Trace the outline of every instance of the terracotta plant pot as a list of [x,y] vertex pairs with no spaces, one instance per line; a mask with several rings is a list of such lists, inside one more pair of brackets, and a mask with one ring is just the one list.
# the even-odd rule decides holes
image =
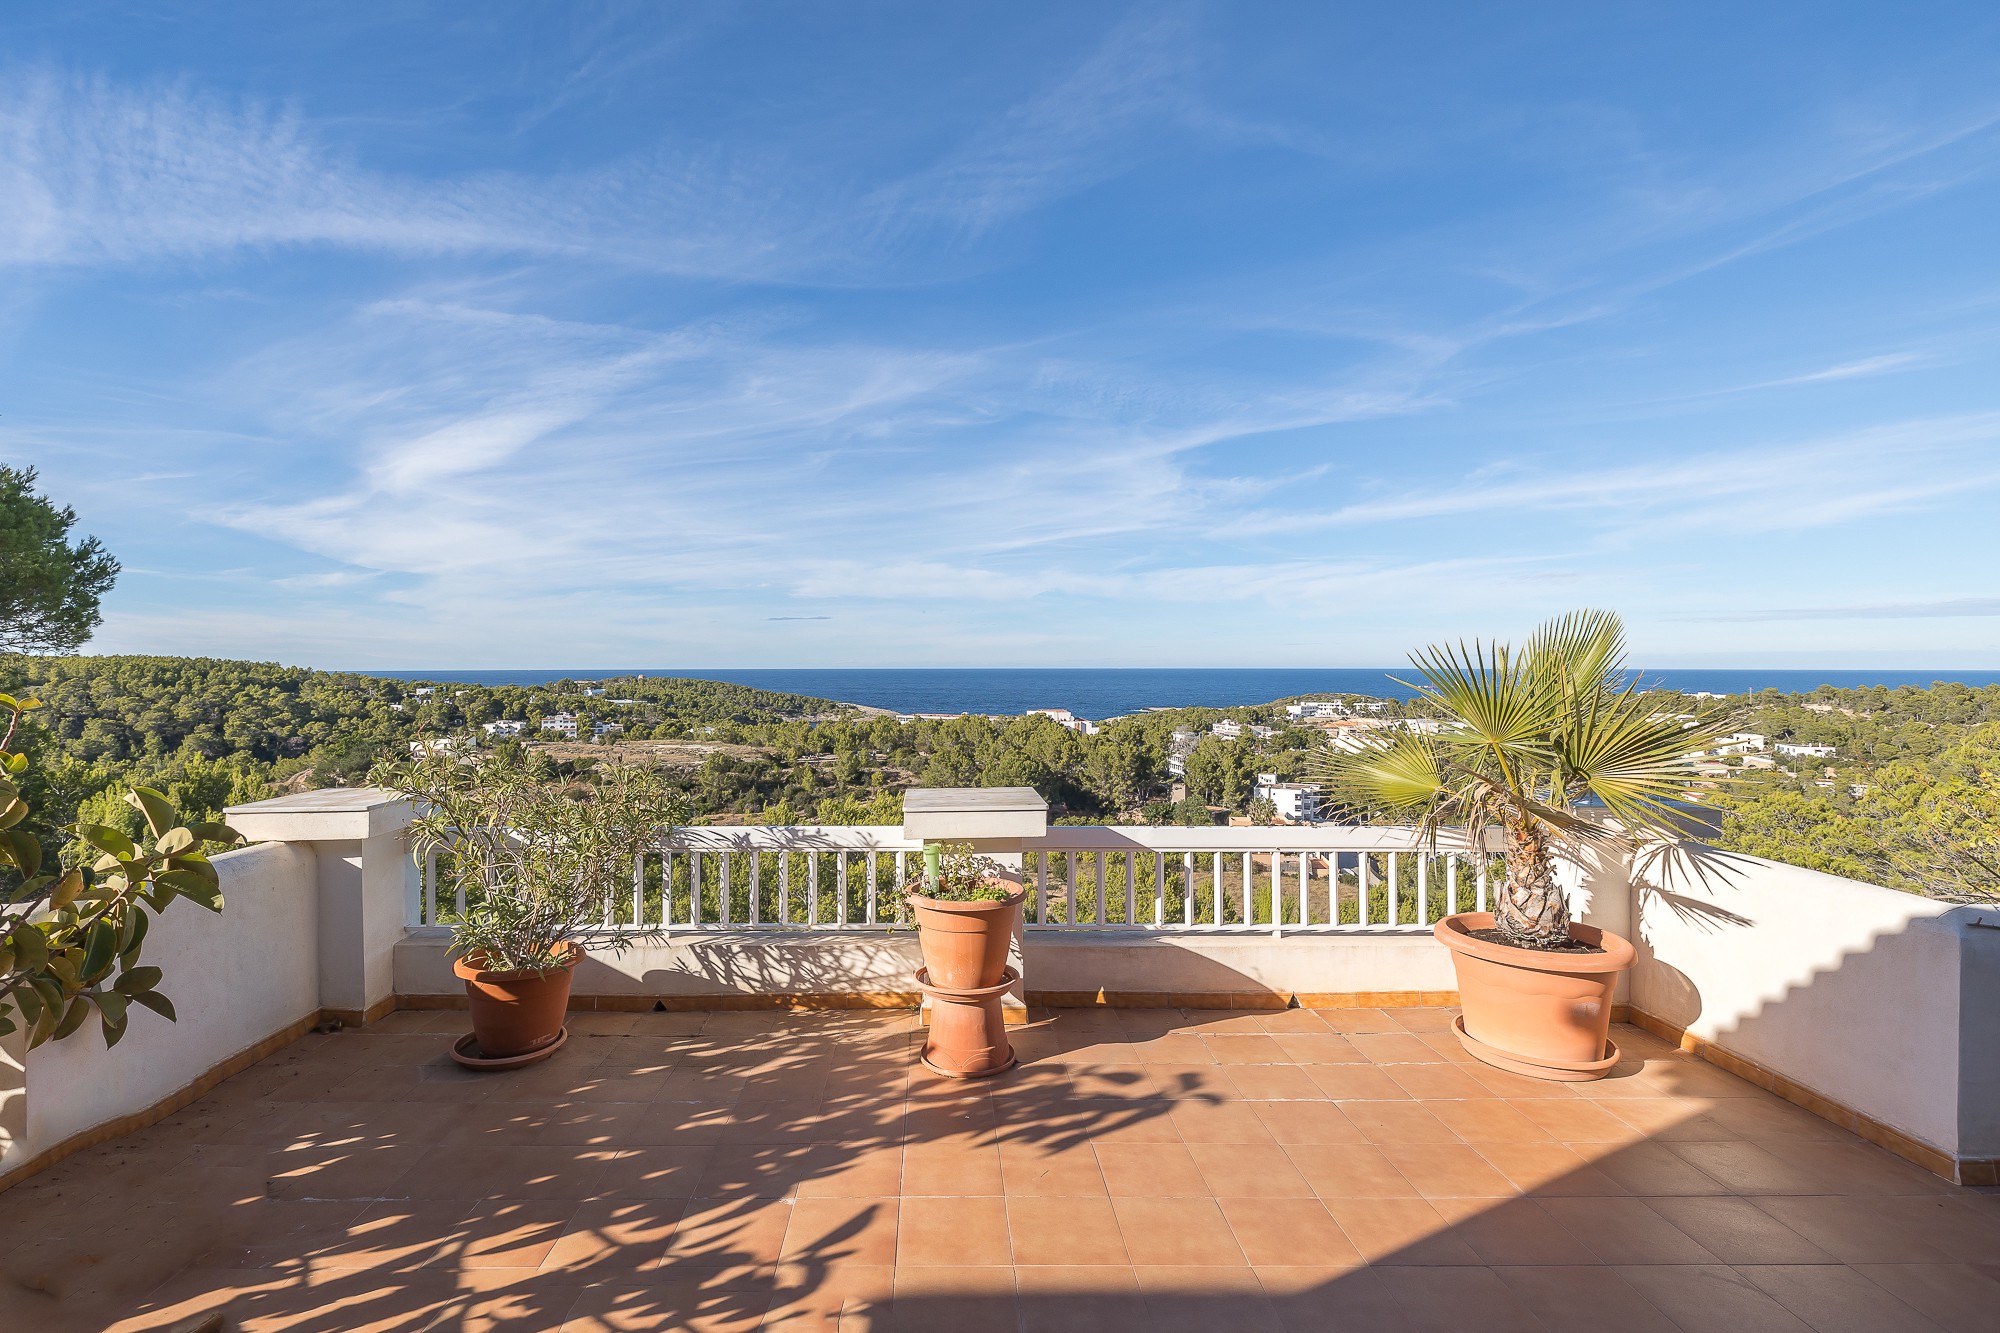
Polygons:
[[1027,894],[1022,889],[1005,899],[973,902],[940,901],[911,894],[908,898],[918,925],[920,946],[931,985],[965,992],[992,987],[1000,982],[1019,912]]
[[1601,1078],[1618,1062],[1618,1050],[1609,1039],[1613,993],[1618,976],[1634,963],[1634,947],[1620,936],[1582,924],[1571,925],[1572,938],[1603,948],[1603,953],[1553,952],[1526,949],[1475,938],[1469,933],[1494,927],[1492,913],[1461,913],[1444,918],[1434,925],[1434,936],[1452,951],[1463,1011],[1454,1025],[1467,1052],[1484,1062],[1523,1075],[1557,1081],[1586,1081]]
[[487,1058],[504,1058],[532,1053],[555,1042],[562,1033],[574,966],[583,958],[583,950],[573,942],[565,947],[566,964],[549,970],[490,971],[478,966],[478,958],[455,958],[452,970],[465,982],[474,1037],[481,1053]]

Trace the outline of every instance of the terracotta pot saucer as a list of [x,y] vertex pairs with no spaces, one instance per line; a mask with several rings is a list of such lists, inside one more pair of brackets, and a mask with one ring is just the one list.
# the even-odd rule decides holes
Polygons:
[[474,1070],[493,1071],[519,1068],[535,1064],[549,1058],[565,1045],[569,1035],[566,1024],[550,1042],[531,1051],[506,1057],[489,1057],[480,1053],[474,1033],[466,1033],[455,1042],[450,1051],[451,1058],[461,1066]]

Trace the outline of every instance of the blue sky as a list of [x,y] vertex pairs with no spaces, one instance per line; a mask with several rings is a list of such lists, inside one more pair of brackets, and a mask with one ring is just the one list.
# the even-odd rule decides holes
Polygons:
[[1248,5],[11,6],[0,20],[0,461],[29,464],[126,563],[95,650],[197,653],[347,666],[1379,665],[1434,637],[1515,633],[1568,606],[1619,608],[1649,665],[2000,666],[2000,86],[2000,10],[1968,6],[1392,6]]

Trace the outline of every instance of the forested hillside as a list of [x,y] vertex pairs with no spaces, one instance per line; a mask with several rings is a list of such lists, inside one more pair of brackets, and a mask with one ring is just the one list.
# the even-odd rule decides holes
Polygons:
[[[1324,733],[1288,722],[1280,703],[1224,710],[1195,708],[1134,714],[1085,736],[1043,716],[901,720],[829,701],[701,680],[632,677],[531,687],[414,682],[213,658],[0,657],[0,689],[37,695],[48,705],[30,722],[32,805],[48,829],[80,818],[122,826],[134,818],[119,797],[132,782],[157,786],[194,818],[290,789],[362,782],[376,760],[433,738],[524,747],[546,765],[575,767],[614,756],[667,768],[705,819],[787,823],[897,823],[902,791],[912,785],[1028,785],[1043,792],[1058,820],[1204,823],[1250,813],[1256,773],[1311,778]],[[1834,690],[1718,700],[1659,693],[1662,710],[1727,717],[1736,728],[1765,737],[1765,751],[1722,757],[1688,795],[1726,810],[1724,847],[1909,890],[1965,896],[2000,892],[2000,691],[1942,684],[1929,688]],[[598,722],[619,727],[596,743],[563,741],[537,729],[541,718],[572,713],[586,738]],[[509,718],[528,724],[520,741],[485,738],[480,724]],[[1270,727],[1265,737],[1211,735],[1222,720]],[[1780,756],[1779,744],[1833,746],[1832,756]],[[1178,785],[1168,769],[1179,730],[1186,771]],[[1423,709],[1391,703],[1372,715],[1388,718]]]

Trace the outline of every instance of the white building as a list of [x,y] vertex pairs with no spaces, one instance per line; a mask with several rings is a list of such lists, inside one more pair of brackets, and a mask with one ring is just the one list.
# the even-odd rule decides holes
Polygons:
[[1280,782],[1275,774],[1259,773],[1253,789],[1253,800],[1270,800],[1278,817],[1288,822],[1299,823],[1316,822],[1320,817],[1321,788],[1318,784]]
[[574,739],[578,732],[578,720],[576,716],[568,713],[557,713],[543,718],[540,723],[540,731],[559,733],[569,739]]
[[1337,701],[1310,701],[1302,703],[1286,705],[1287,717],[1298,720],[1329,719],[1345,716],[1348,711],[1343,704]]
[[1184,777],[1186,760],[1197,744],[1197,736],[1190,728],[1179,728],[1172,733],[1169,744],[1168,770],[1171,777]]
[[1829,745],[1789,743],[1778,743],[1773,747],[1778,755],[1790,757],[1833,758],[1837,748]]
[[1088,735],[1097,735],[1100,729],[1099,724],[1091,720],[1079,717],[1070,710],[1062,708],[1030,709],[1024,716],[1045,716],[1063,727],[1079,734]]
[[527,724],[524,720],[500,720],[483,724],[482,730],[489,737],[506,737],[519,736],[526,730]]
[[409,754],[414,758],[455,753],[465,748],[467,743],[463,738],[444,737],[425,740],[416,740],[408,743]]
[[604,697],[607,693],[607,688],[599,686],[586,686],[581,692],[587,697]]
[[624,724],[616,722],[599,722],[593,725],[592,733],[594,737],[601,737],[606,735],[623,733],[624,729]]
[[427,698],[436,694],[436,687],[417,687],[411,693],[418,698]]
[[1722,738],[1716,753],[1735,754],[1761,752],[1766,749],[1767,739],[1765,735],[1756,733],[1738,732]]
[[1213,723],[1210,729],[1211,735],[1219,738],[1231,740],[1240,739],[1245,733],[1244,724],[1231,720],[1223,720]]

